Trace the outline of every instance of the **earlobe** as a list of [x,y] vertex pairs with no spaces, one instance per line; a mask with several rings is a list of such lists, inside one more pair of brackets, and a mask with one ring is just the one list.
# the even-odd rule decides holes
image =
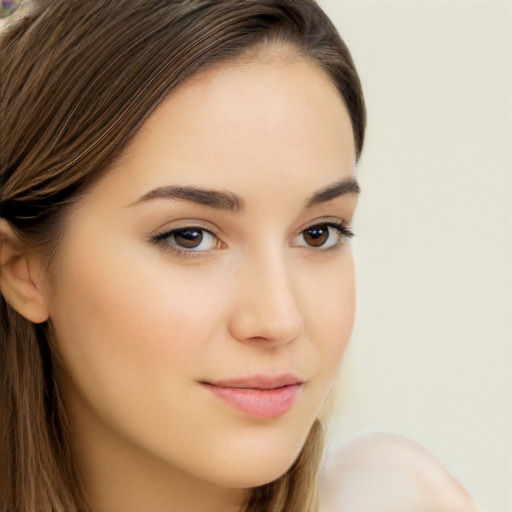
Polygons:
[[48,311],[42,295],[33,277],[35,262],[31,253],[24,251],[9,223],[4,219],[0,219],[0,290],[8,304],[20,314],[33,323],[42,323],[48,320]]

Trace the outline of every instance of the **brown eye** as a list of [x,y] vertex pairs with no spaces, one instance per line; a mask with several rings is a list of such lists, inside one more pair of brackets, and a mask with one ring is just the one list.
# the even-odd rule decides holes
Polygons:
[[320,225],[318,226],[314,226],[304,231],[304,239],[306,243],[310,246],[315,247],[319,247],[323,246],[329,237],[329,226]]
[[219,248],[220,241],[215,234],[203,228],[195,226],[187,227],[174,229],[160,233],[152,237],[151,241],[165,250],[169,250],[184,256],[187,255],[203,253]]
[[353,232],[347,226],[343,220],[339,222],[326,223],[313,225],[298,234],[293,242],[293,246],[298,247],[303,247],[318,251],[325,251],[342,246],[345,240],[354,236]]
[[204,236],[202,230],[192,229],[184,229],[178,230],[173,233],[174,240],[176,244],[183,248],[190,249],[196,248],[200,245],[203,240]]

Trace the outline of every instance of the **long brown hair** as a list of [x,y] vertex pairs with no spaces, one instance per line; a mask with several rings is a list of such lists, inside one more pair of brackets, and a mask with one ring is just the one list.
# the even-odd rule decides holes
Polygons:
[[[102,177],[162,100],[186,81],[223,62],[248,55],[256,49],[269,50],[275,42],[320,66],[332,79],[344,101],[352,121],[357,157],[362,149],[365,125],[365,108],[360,83],[351,56],[332,23],[313,0],[40,0],[28,15],[9,26],[1,37],[0,214],[10,225],[21,242],[44,253],[50,267],[69,208],[94,181]],[[86,493],[72,458],[68,420],[59,392],[56,356],[48,324],[36,325],[19,315],[0,294],[0,404],[1,408],[0,484],[0,509],[5,512],[89,512]],[[316,476],[321,455],[322,435],[318,420],[314,425],[302,451],[290,470],[276,481],[250,491],[245,512],[316,511]]]

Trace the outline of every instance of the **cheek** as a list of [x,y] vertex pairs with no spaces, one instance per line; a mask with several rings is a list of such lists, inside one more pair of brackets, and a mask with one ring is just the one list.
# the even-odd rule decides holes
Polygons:
[[129,259],[109,258],[108,252],[91,254],[77,253],[65,270],[65,286],[61,287],[54,301],[54,309],[51,313],[58,339],[58,348],[75,384],[86,394],[98,401],[97,406],[108,408],[109,403],[133,402],[142,401],[156,389],[165,390],[175,389],[174,384],[185,377],[189,380],[200,376],[198,362],[208,342],[219,328],[219,297],[217,281],[207,281],[200,275],[182,271],[170,265],[164,258],[149,265],[144,260],[145,254],[139,257],[135,250]]
[[[109,259],[106,254],[77,255],[66,270],[66,286],[59,290],[58,306],[53,313],[59,351],[71,383],[63,392],[70,413],[75,423],[94,431],[98,422],[121,437],[130,439],[149,452],[162,455],[164,459],[185,464],[201,464],[210,449],[203,442],[204,410],[196,381],[205,375],[208,347],[221,337],[223,303],[220,277],[205,278],[205,273],[180,270],[169,264],[165,257],[147,266],[135,250],[130,260]],[[175,438],[183,439],[182,445],[172,442]],[[223,432],[222,423],[216,431]]]
[[[197,391],[197,380],[211,372],[216,361],[222,369],[237,369],[247,355],[245,345],[229,339],[226,327],[240,286],[232,279],[233,269],[228,266],[214,269],[202,264],[194,268],[170,264],[166,256],[159,255],[148,262],[148,251],[126,248],[129,258],[119,258],[119,249],[109,251],[106,242],[103,250],[75,251],[70,258],[53,305],[51,313],[58,337],[58,347],[74,386],[67,396],[71,415],[79,425],[96,425],[96,417],[112,431],[132,440],[149,452],[206,477],[225,478],[232,483],[234,474],[246,483],[257,474],[263,480],[270,474],[277,474],[293,461],[330,388],[352,329],[354,313],[354,274],[351,254],[322,267],[293,263],[296,300],[305,324],[305,338],[290,349],[302,365],[305,359],[315,375],[301,403],[288,418],[265,429],[255,428],[212,407],[210,400]],[[257,469],[246,468],[246,461],[252,457],[259,465]],[[73,393],[76,388],[87,404],[84,409]],[[204,435],[204,424],[208,424],[210,438]],[[94,412],[94,420],[90,420],[89,409]]]
[[311,383],[309,393],[312,409],[315,415],[319,414],[331,389],[353,330],[355,315],[355,274],[352,254],[348,246],[342,257],[316,275],[318,279],[304,279],[304,298],[307,302],[302,309],[307,312],[307,328],[306,337],[313,346],[317,364],[317,371],[315,379]]
[[322,363],[330,372],[336,370],[350,338],[354,324],[355,314],[355,273],[352,255],[348,247],[347,251],[342,260],[334,267],[327,269],[322,279],[323,286],[319,289],[312,286],[312,280],[309,284],[310,288],[308,293],[309,303],[307,307],[309,318],[309,323],[313,331],[308,337],[316,342],[321,353]]

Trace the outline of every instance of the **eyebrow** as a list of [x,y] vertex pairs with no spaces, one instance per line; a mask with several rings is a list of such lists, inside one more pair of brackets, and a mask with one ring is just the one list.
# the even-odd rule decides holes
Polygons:
[[[235,193],[224,191],[206,189],[193,186],[174,186],[170,185],[156,188],[147,193],[131,205],[135,205],[157,199],[178,200],[183,200],[217,209],[237,212],[243,210],[245,206],[245,201]],[[330,185],[314,193],[305,203],[305,208],[308,209],[317,205],[347,194],[360,194],[360,186],[355,178],[347,178]]]
[[311,198],[306,201],[306,209],[310,208],[314,206],[348,194],[357,195],[360,193],[360,188],[359,184],[355,178],[346,178],[348,179],[341,180],[333,184],[328,186],[313,194]]

